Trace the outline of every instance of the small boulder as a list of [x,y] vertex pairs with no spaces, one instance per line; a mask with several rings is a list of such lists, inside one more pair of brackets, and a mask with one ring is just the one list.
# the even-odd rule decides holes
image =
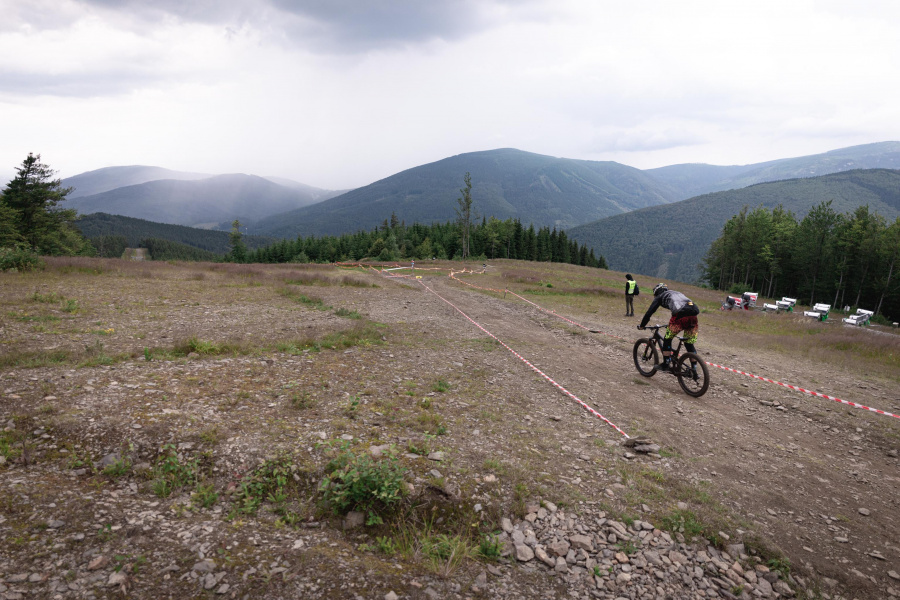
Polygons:
[[361,512],[355,511],[350,511],[345,517],[343,523],[343,529],[346,530],[353,529],[361,526],[365,524],[365,514]]

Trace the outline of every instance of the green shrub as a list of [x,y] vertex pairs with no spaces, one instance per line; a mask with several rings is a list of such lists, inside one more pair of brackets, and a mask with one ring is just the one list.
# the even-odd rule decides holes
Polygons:
[[215,486],[211,484],[198,484],[192,495],[192,501],[194,505],[203,508],[209,508],[217,502],[219,494],[215,490]]
[[4,247],[0,249],[0,271],[14,269],[21,271],[39,270],[45,268],[45,263],[38,254],[26,248],[18,247]]
[[155,494],[160,497],[167,497],[179,488],[196,483],[199,475],[199,465],[197,460],[182,462],[178,455],[176,447],[172,444],[167,444],[162,448],[163,454],[158,460],[154,469],[154,480],[152,484],[152,488]]
[[477,548],[478,555],[487,560],[493,561],[497,561],[500,559],[503,549],[503,545],[496,534],[485,534],[481,540],[478,549]]
[[126,456],[121,458],[117,459],[112,463],[106,466],[103,470],[103,474],[114,479],[122,476],[128,473],[131,469],[131,462]]
[[244,477],[240,484],[240,488],[235,498],[239,505],[236,510],[248,514],[255,514],[264,500],[268,500],[276,505],[276,512],[284,512],[283,507],[288,495],[287,488],[292,480],[291,460],[284,458],[277,458],[266,461],[258,468]]
[[344,514],[352,510],[358,510],[367,514],[367,525],[383,523],[380,514],[399,502],[402,498],[405,469],[401,468],[395,458],[375,460],[367,454],[359,455],[352,452],[346,444],[339,449],[338,455],[327,464],[325,476],[319,487],[325,503],[339,514]]

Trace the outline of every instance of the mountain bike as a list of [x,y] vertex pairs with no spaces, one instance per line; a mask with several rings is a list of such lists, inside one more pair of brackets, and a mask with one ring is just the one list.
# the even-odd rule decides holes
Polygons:
[[653,325],[646,328],[653,331],[652,337],[638,339],[635,343],[633,349],[633,357],[635,366],[640,374],[645,377],[652,377],[658,372],[667,372],[677,377],[680,386],[685,393],[693,397],[699,397],[707,392],[709,385],[709,373],[705,361],[695,353],[687,352],[681,354],[683,343],[683,337],[679,336],[674,337],[678,344],[673,344],[670,366],[669,371],[661,371],[659,357],[663,347],[663,338],[658,331],[666,325]]

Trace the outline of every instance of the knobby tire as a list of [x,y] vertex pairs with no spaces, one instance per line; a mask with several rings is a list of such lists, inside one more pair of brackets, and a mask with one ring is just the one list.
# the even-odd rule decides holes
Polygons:
[[641,338],[636,341],[633,348],[633,356],[635,367],[642,376],[649,378],[656,374],[656,367],[659,362],[659,358],[655,346],[651,344],[651,340],[646,338]]
[[[678,359],[676,366],[676,373],[678,381],[683,391],[687,394],[693,397],[699,397],[705,394],[709,387],[709,372],[705,362],[698,354],[687,352]],[[697,381],[693,380],[691,373],[691,358],[697,363],[699,379]]]

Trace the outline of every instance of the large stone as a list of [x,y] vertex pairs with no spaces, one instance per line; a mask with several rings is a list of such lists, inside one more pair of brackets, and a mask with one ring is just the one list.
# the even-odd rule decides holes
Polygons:
[[545,550],[540,547],[536,547],[534,551],[535,556],[543,563],[550,567],[555,567],[555,560],[549,556]]
[[524,544],[515,544],[515,556],[518,561],[523,562],[527,562],[533,560],[535,556],[534,551],[528,546]]
[[556,562],[554,569],[555,571],[560,573],[564,573],[568,572],[568,564],[565,558],[561,557],[557,557]]
[[200,573],[210,573],[216,568],[216,564],[214,560],[210,559],[206,559],[195,564],[192,568],[193,571]]
[[122,461],[122,457],[120,453],[112,453],[105,456],[99,461],[98,465],[98,469],[102,470],[106,468]]
[[636,445],[634,448],[635,451],[641,453],[658,453],[661,448],[658,444],[643,444],[641,445]]
[[564,540],[559,540],[547,545],[547,549],[552,555],[557,556],[565,556],[568,552],[570,548],[570,544]]
[[343,528],[346,530],[353,529],[365,525],[365,514],[357,511],[350,511],[345,517],[343,523]]
[[591,537],[584,535],[576,534],[569,537],[569,541],[574,547],[578,549],[582,549],[589,552],[593,552],[593,542]]
[[386,452],[391,448],[389,444],[384,445],[374,446],[370,447],[369,451],[372,457],[378,459],[382,458]]
[[773,589],[770,583],[764,578],[760,577],[757,581],[755,588],[760,594],[763,597],[767,598],[772,596]]
[[795,593],[786,582],[779,580],[772,586],[774,591],[780,594],[785,597],[794,597]]

